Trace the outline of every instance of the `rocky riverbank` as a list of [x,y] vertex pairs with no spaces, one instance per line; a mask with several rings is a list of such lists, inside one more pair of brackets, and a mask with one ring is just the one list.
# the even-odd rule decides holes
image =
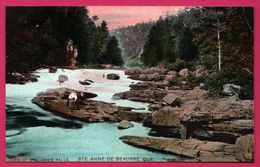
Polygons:
[[217,142],[203,141],[195,139],[191,139],[183,140],[174,138],[154,137],[127,136],[124,136],[120,138],[123,142],[133,145],[142,147],[161,151],[175,154],[191,158],[189,161],[220,162],[237,162],[241,161],[246,162],[252,162],[253,158],[253,135],[248,135],[238,138],[237,144],[230,144],[221,142]]
[[[96,94],[64,88],[58,88],[56,89],[50,89],[44,92],[37,93],[37,96],[32,99],[32,102],[36,104],[42,108],[60,115],[80,120],[87,122],[102,122],[106,121],[117,122],[124,120],[135,121],[142,121],[147,114],[148,113],[133,112],[131,107],[120,107],[116,106],[112,103],[108,103],[100,101],[92,100],[88,100],[91,98],[96,97]],[[68,96],[72,91],[76,93],[78,98],[77,101],[70,101],[68,104]]]
[[[149,135],[152,137],[130,136],[122,137],[121,140],[129,144],[171,153],[180,155],[186,157],[192,158],[192,161],[199,161],[252,162],[254,156],[253,147],[254,143],[253,139],[254,127],[253,117],[254,113],[253,100],[243,100],[239,98],[239,92],[242,88],[231,83],[223,86],[223,96],[212,96],[201,78],[210,75],[210,72],[201,70],[191,71],[184,69],[178,72],[165,70],[161,68],[141,69],[125,69],[125,74],[129,74],[129,78],[140,80],[138,83],[132,83],[129,91],[114,94],[113,99],[125,99],[140,102],[150,103],[148,107],[151,112],[135,112],[132,107],[119,107],[111,103],[104,102],[90,99],[97,96],[96,94],[84,91],[75,90],[66,88],[49,89],[43,92],[38,93],[31,101],[44,109],[55,113],[62,116],[87,122],[118,122],[118,129],[130,128],[134,125],[130,121],[142,122],[143,126],[150,127]],[[110,81],[114,83],[120,82],[121,78],[117,75],[113,73],[106,73],[106,75],[99,74],[103,82]],[[89,85],[94,82],[88,79],[79,82],[81,86]],[[69,97],[72,92],[76,94],[77,98],[73,100],[68,101]],[[58,81],[62,84],[68,82],[66,76],[64,82],[59,75]],[[106,77],[109,74],[113,77]],[[69,86],[73,89],[73,85]],[[72,84],[78,84],[77,82]]]
[[[131,78],[143,81],[136,84],[132,84],[129,91],[115,94],[114,96],[124,99],[150,103],[149,108],[152,112],[144,120],[143,125],[151,128],[150,135],[160,137],[139,137],[129,136],[120,138],[125,142],[129,144],[151,148],[163,151],[169,151],[176,154],[192,157],[200,161],[226,161],[230,162],[237,161],[242,161],[253,162],[253,145],[248,154],[244,146],[247,147],[247,144],[241,144],[241,140],[250,140],[249,143],[253,144],[254,123],[253,119],[254,111],[253,100],[241,100],[238,95],[240,88],[231,84],[223,85],[223,97],[211,96],[203,83],[198,82],[194,84],[194,80],[199,81],[203,77],[210,75],[210,72],[200,69],[192,72],[186,69],[176,72],[161,68],[142,69],[139,68],[125,69],[125,72]],[[244,148],[229,150],[230,152],[225,152],[225,147],[232,148],[240,146]],[[204,144],[212,146],[206,150],[202,149]],[[189,148],[184,148],[179,145],[193,145]],[[212,149],[218,147],[222,149],[221,151]]]

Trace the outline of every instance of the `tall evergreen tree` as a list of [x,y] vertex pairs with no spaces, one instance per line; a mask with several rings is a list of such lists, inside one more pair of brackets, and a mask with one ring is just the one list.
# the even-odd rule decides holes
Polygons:
[[119,65],[119,66],[123,65],[123,62],[120,47],[119,49],[117,38],[116,40],[115,36],[112,36],[108,42],[106,48],[105,52],[103,56],[103,59],[104,63],[108,64]]
[[109,35],[107,24],[104,20],[103,20],[100,26],[98,26],[95,34],[95,38],[94,42],[95,46],[94,49],[96,49],[95,54],[96,58],[95,62],[100,64],[104,63],[103,56],[103,55],[105,52],[106,46],[108,41]]

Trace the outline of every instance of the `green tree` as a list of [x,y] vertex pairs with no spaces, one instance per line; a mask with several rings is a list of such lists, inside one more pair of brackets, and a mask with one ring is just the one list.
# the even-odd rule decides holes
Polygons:
[[152,66],[157,65],[160,61],[164,60],[165,56],[167,53],[167,43],[165,43],[165,38],[164,29],[165,29],[162,18],[161,17],[155,25],[153,25],[147,38],[148,38],[147,41],[144,46],[144,50],[142,54],[141,53],[141,58],[145,65]]
[[109,34],[107,24],[105,21],[102,21],[101,25],[96,28],[93,38],[93,45],[92,50],[93,48],[93,54],[95,55],[95,59],[92,61],[95,63],[102,64],[104,62],[103,57],[103,55],[105,51],[109,36]]
[[108,42],[106,48],[105,53],[103,55],[103,59],[104,63],[108,64],[119,65],[119,66],[123,65],[123,59],[122,61],[121,51],[118,45],[118,42],[116,38],[114,37],[116,36],[112,36]]
[[88,12],[86,7],[7,7],[6,22],[6,55],[7,71],[20,70],[22,66],[26,66],[27,69],[34,69],[44,64],[51,65],[65,65],[66,61],[65,49],[66,47],[66,42],[70,37],[78,47],[79,51],[78,60],[80,64],[91,62],[94,56],[92,52],[92,40],[94,32],[96,28],[94,23],[88,16]]

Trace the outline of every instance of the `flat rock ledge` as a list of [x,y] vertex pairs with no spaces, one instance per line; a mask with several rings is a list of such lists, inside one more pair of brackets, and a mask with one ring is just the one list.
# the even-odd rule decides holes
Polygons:
[[[149,149],[152,149],[164,152],[172,153],[174,154],[191,158],[191,161],[215,162],[239,162],[242,160],[249,162],[254,160],[252,159],[247,159],[241,158],[242,153],[241,152],[243,146],[241,146],[241,141],[239,147],[234,144],[229,144],[221,142],[216,142],[202,141],[194,139],[190,139],[184,140],[174,138],[154,137],[129,136],[123,136],[119,138],[124,142],[131,145],[142,147]],[[251,137],[251,144],[253,139],[252,137]],[[249,150],[246,147],[245,150]],[[240,157],[236,156],[239,155]]]
[[254,133],[253,108],[253,101],[246,101],[244,100],[234,101],[228,98],[222,98],[224,99],[208,100],[191,100],[187,102],[181,107],[176,107],[166,106],[156,111],[151,115],[145,118],[144,125],[151,128],[150,133],[151,136],[171,137],[185,139],[191,138],[196,138],[202,140],[223,142],[233,144],[235,143],[237,138],[241,136]]
[[[96,97],[96,95],[92,93],[88,92],[82,92],[66,88],[59,88],[55,89],[49,89],[44,92],[38,93],[32,100],[33,103],[36,104],[42,108],[62,116],[87,122],[102,122],[106,121],[113,122],[119,122],[123,120],[134,121],[143,121],[144,117],[149,113],[144,113],[136,112],[132,111],[132,108],[128,107],[120,107],[116,106],[112,103],[108,103],[100,101],[90,100],[88,99],[91,98]],[[76,93],[78,98],[77,102],[70,102],[69,107],[67,101],[69,94],[73,91]]]

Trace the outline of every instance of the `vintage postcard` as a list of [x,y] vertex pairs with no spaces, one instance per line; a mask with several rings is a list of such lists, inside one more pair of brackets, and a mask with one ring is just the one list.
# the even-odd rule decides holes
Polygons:
[[29,6],[5,6],[5,147],[5,160],[8,164],[26,162],[34,163],[49,162],[159,162],[186,162],[185,164],[200,162],[216,163],[225,162],[255,164],[254,139],[255,132],[254,121],[254,24],[254,6],[184,6],[165,5],[159,6],[85,5]]

